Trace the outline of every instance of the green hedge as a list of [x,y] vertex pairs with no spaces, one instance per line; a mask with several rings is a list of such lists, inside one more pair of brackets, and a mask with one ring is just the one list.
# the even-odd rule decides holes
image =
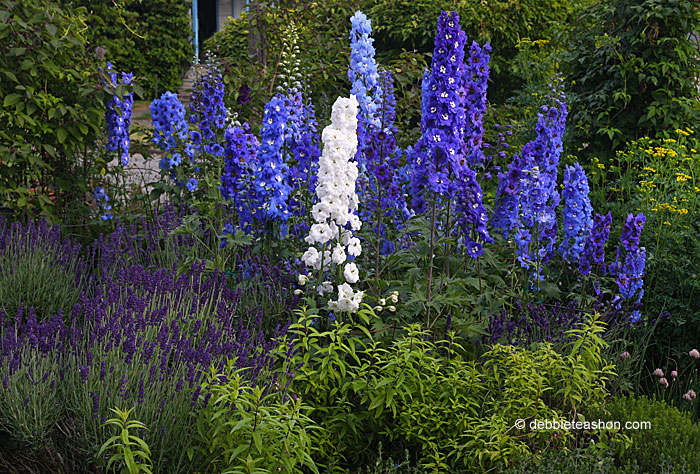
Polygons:
[[106,49],[106,58],[112,62],[118,70],[132,72],[141,79],[140,83],[149,98],[168,90],[174,91],[181,83],[181,78],[193,58],[194,48],[192,44],[191,11],[191,0],[120,0],[116,3],[112,0],[76,0],[77,4],[86,7],[89,12],[87,38],[92,48],[100,47]]

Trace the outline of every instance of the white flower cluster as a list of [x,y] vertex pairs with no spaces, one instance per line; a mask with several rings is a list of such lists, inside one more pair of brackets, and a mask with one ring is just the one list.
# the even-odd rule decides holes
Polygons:
[[[324,144],[322,155],[319,160],[318,181],[316,188],[318,202],[312,207],[312,214],[315,221],[305,239],[310,246],[301,258],[307,266],[324,274],[329,271],[332,265],[343,266],[344,283],[337,285],[337,299],[329,302],[329,308],[334,311],[347,312],[357,312],[364,292],[354,290],[350,285],[359,282],[359,269],[353,261],[347,262],[347,255],[358,257],[362,250],[359,239],[353,236],[353,232],[360,229],[361,221],[353,211],[357,210],[358,200],[355,190],[355,183],[358,176],[357,164],[352,160],[357,150],[357,123],[358,103],[355,96],[349,98],[338,98],[332,107],[331,124],[323,130],[322,137]],[[333,285],[328,281],[324,281],[315,288],[320,295],[333,292]]]

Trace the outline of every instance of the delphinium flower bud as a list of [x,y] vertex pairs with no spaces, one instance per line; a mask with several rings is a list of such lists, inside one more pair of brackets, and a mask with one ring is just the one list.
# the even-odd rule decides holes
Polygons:
[[[328,302],[329,310],[345,312],[357,312],[364,292],[354,290],[350,285],[359,282],[359,271],[355,263],[347,258],[360,254],[361,250],[359,241],[352,233],[360,229],[361,221],[355,213],[358,206],[355,184],[358,174],[357,164],[353,160],[357,146],[357,116],[358,104],[353,95],[350,99],[338,98],[333,106],[330,125],[324,129],[322,135],[324,146],[319,162],[318,181],[316,188],[318,202],[313,206],[312,213],[315,222],[305,240],[310,246],[301,258],[305,264],[319,273],[319,278],[316,282],[317,292],[323,296],[333,290],[331,282],[327,280],[327,274],[335,264],[340,270],[344,283],[336,281],[337,298]],[[341,258],[344,253],[345,259]]]

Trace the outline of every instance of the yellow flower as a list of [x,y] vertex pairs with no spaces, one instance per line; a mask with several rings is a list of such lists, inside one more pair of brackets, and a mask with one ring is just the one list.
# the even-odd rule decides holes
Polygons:
[[605,169],[605,165],[601,163],[598,163],[597,166],[599,169],[603,170]]
[[669,225],[670,227],[671,223],[670,222],[666,221],[662,223],[665,225]]
[[680,135],[687,136],[690,134],[690,133],[684,130],[678,129],[675,132]]

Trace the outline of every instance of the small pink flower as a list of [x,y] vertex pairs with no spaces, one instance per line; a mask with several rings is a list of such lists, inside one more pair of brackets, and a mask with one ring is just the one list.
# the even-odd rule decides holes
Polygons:
[[683,395],[683,399],[690,401],[696,398],[696,394],[693,390],[689,390],[688,392]]
[[657,368],[653,373],[654,376],[659,377],[664,377],[664,372],[659,368]]
[[678,374],[677,371],[673,370],[671,373],[671,377],[676,378]]
[[625,359],[629,359],[631,357],[629,352],[625,351],[620,354],[620,358]]
[[692,349],[689,353],[690,357],[694,358],[692,359],[696,359],[700,358],[700,352],[696,349]]
[[669,384],[666,378],[663,377],[659,379],[659,383],[662,385],[665,385],[666,389],[669,385]]

